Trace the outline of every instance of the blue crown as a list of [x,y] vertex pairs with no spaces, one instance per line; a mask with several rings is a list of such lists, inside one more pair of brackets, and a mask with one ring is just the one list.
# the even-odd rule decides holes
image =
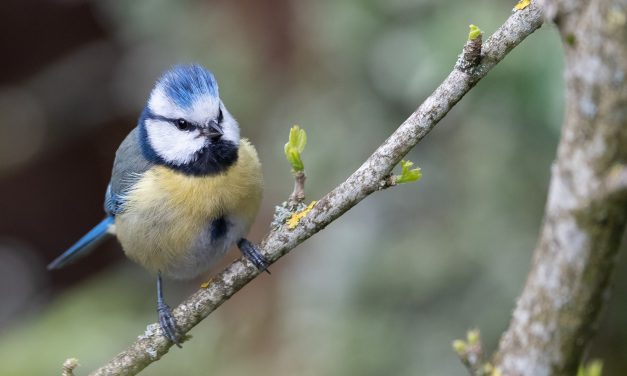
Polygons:
[[183,108],[189,108],[197,98],[208,94],[214,97],[218,97],[218,85],[212,73],[196,63],[190,65],[175,65],[169,70],[158,80],[157,85],[163,88],[167,96],[171,98],[177,105]]

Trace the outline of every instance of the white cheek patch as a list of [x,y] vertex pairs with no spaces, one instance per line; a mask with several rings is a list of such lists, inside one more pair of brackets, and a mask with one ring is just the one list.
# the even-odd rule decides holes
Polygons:
[[169,122],[160,120],[151,119],[147,119],[145,124],[149,143],[158,155],[166,161],[176,165],[183,165],[194,161],[198,151],[205,147],[206,137],[198,137],[199,133],[197,130],[191,131],[183,131],[179,130]]
[[237,122],[224,106],[222,108],[223,114],[223,118],[222,127],[224,134],[223,139],[233,142],[235,145],[239,145],[240,139],[240,132],[239,127]]

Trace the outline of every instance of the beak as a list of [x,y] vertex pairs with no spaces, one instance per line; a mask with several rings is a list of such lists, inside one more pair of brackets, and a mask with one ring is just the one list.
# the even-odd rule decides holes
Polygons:
[[211,139],[219,139],[224,133],[220,126],[219,125],[215,120],[211,120],[209,124],[208,128],[203,129],[202,132],[205,136]]

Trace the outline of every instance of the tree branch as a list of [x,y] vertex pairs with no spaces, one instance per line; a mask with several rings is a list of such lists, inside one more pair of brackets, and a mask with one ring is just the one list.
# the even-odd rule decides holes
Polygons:
[[627,0],[546,0],[546,13],[558,26],[565,47],[567,97],[566,114],[556,161],[554,162],[543,227],[535,252],[531,270],[507,331],[501,339],[494,363],[505,375],[575,375],[585,347],[592,335],[601,309],[608,296],[608,286],[627,219],[627,111],[627,85]]
[[[473,64],[474,68],[462,70],[454,69],[444,81],[402,125],[343,183],[319,200],[309,213],[294,230],[288,230],[285,226],[268,234],[260,246],[270,262],[274,262],[302,242],[328,225],[367,196],[381,188],[381,182],[386,180],[392,170],[401,160],[448,112],[465,94],[516,46],[542,24],[541,8],[533,3],[529,7],[514,13],[483,45],[481,59]],[[241,288],[256,277],[260,273],[246,260],[239,258],[214,278],[207,288],[199,290],[173,311],[182,332],[187,332],[207,316]],[[171,345],[161,334],[157,324],[151,324],[138,340],[111,360],[108,364],[93,372],[92,375],[134,375],[166,354]]]

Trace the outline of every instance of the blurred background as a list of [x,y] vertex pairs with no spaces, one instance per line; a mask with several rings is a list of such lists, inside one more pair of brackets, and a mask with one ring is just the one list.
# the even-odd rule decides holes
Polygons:
[[[293,181],[282,151],[292,124],[306,128],[309,142],[305,154],[308,199],[317,199],[343,180],[420,104],[451,70],[467,36],[469,23],[477,24],[489,36],[510,14],[514,1],[390,0],[152,1],[4,0],[0,6],[0,307],[0,375],[58,374],[64,359],[77,356],[81,365],[76,374],[87,374],[126,347],[155,319],[155,277],[125,259],[118,244],[112,240],[91,256],[52,274],[44,266],[102,218],[103,197],[117,146],[134,125],[156,77],[174,63],[199,62],[215,72],[223,99],[261,155],[266,182],[263,206],[250,238],[258,242],[268,230],[274,207],[290,194]],[[450,344],[472,327],[481,328],[487,352],[491,352],[507,325],[516,298],[522,288],[541,221],[551,164],[558,141],[563,108],[562,55],[557,31],[547,25],[531,36],[487,76],[407,157],[423,169],[423,180],[374,194],[272,267],[272,276],[262,275],[192,331],[193,339],[144,371],[149,375],[466,375]],[[611,298],[588,356],[605,360],[605,376],[627,373],[627,263],[623,253]],[[173,307],[210,276],[190,282],[166,282],[166,298]],[[233,250],[224,262],[239,256]]]

